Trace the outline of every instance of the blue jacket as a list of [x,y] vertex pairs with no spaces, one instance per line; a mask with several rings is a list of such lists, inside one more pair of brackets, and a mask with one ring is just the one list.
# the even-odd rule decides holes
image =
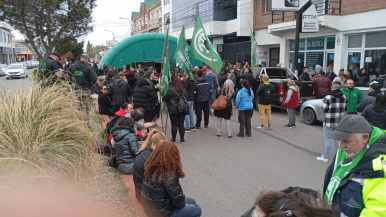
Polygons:
[[217,81],[216,74],[213,72],[207,72],[205,76],[209,82],[211,86],[211,89],[217,89],[218,85],[217,86]]
[[235,105],[238,109],[239,110],[248,110],[253,109],[253,105],[252,101],[254,97],[254,95],[252,89],[251,90],[251,96],[249,96],[247,88],[241,88],[243,89],[239,90],[236,98],[236,105]]

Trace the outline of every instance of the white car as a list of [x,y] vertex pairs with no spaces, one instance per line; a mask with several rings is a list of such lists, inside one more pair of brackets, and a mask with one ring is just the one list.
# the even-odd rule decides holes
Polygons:
[[5,71],[6,79],[19,78],[24,78],[28,77],[27,70],[27,68],[22,64],[10,64],[12,65],[8,65]]
[[0,76],[5,76],[5,72],[7,65],[5,64],[0,64]]

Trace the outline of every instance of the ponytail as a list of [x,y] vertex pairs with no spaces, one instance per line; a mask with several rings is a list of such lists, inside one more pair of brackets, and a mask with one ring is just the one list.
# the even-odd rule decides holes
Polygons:
[[247,88],[249,96],[251,96],[250,84],[249,84],[248,80],[244,79],[243,78],[242,85],[243,87]]
[[386,93],[384,92],[382,92],[377,95],[375,105],[376,103],[376,107],[381,108],[386,104],[386,98],[384,94]]

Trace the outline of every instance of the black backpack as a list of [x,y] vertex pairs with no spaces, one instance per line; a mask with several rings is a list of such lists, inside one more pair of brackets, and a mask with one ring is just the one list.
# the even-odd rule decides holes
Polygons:
[[115,126],[118,119],[119,118],[121,117],[118,116],[114,116],[107,124],[105,130],[105,131],[107,134],[108,136],[110,133],[111,129]]
[[[179,96],[179,101],[177,105],[174,101],[172,101],[177,107],[179,112],[188,114],[189,112],[189,107],[187,99],[183,96],[181,97],[174,88],[171,88],[174,93],[176,93],[177,96]],[[184,91],[185,92],[186,92],[185,88]]]

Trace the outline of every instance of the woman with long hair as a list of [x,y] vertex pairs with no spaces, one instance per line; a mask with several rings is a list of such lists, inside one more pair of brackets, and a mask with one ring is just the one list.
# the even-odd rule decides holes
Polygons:
[[287,83],[288,88],[286,93],[285,94],[282,102],[282,106],[286,108],[287,108],[287,112],[289,117],[289,123],[286,125],[284,125],[285,127],[292,128],[296,127],[296,123],[295,125],[296,119],[296,113],[295,111],[298,106],[298,99],[300,96],[300,92],[299,88],[293,80],[289,80]]
[[102,115],[114,116],[113,109],[112,107],[110,98],[107,95],[107,87],[103,85],[103,86],[100,87],[100,92],[98,98],[99,114]]
[[[171,85],[171,87],[166,93],[163,99],[167,104],[167,106],[170,118],[171,126],[172,124],[171,129],[172,137],[171,141],[174,142],[176,141],[177,129],[178,128],[181,143],[185,142],[184,134],[185,136],[185,130],[184,125],[185,115],[188,114],[188,110],[184,111],[180,111],[178,104],[180,103],[180,100],[185,100],[183,101],[187,103],[188,94],[183,85],[181,80],[179,79],[174,79],[174,80]],[[188,108],[188,105],[185,106]]]
[[228,97],[227,101],[226,108],[222,110],[215,110],[213,115],[217,116],[217,134],[215,134],[219,137],[221,136],[222,120],[224,118],[227,129],[228,133],[228,138],[232,138],[232,132],[230,123],[230,119],[232,115],[232,100],[234,96],[233,82],[229,79],[227,80],[226,80],[223,86],[220,90],[217,91],[216,97],[217,99],[220,95],[224,95]]
[[345,75],[346,80],[350,79],[354,79],[353,75],[353,71],[351,69],[347,69]]
[[133,175],[133,176],[135,187],[136,198],[140,201],[141,201],[141,197],[142,183],[144,178],[145,164],[147,160],[150,156],[153,151],[160,142],[164,140],[168,140],[165,134],[156,130],[152,130],[148,135],[147,138],[140,148],[137,156],[134,162]]
[[240,124],[239,131],[240,132],[236,135],[239,137],[244,137],[244,127],[246,130],[245,134],[249,137],[251,137],[251,120],[253,113],[253,105],[252,100],[254,99],[254,95],[252,91],[249,83],[247,79],[243,79],[241,83],[242,89],[239,90],[236,97],[235,107],[238,108],[239,112],[238,120]]
[[356,86],[357,87],[368,87],[367,83],[370,81],[369,78],[369,77],[365,68],[361,68],[363,69],[360,69],[359,73],[355,76],[355,81],[354,79]]
[[333,79],[332,83],[339,82],[340,82],[341,86],[342,89],[345,85],[346,78],[344,74],[344,69],[341,69],[339,72],[338,76],[334,78],[334,81]]
[[141,199],[145,212],[149,217],[158,216],[174,216],[197,217],[201,216],[202,212],[201,208],[197,206],[194,199],[186,197],[183,193],[182,188],[178,179],[185,177],[182,167],[179,150],[175,144],[170,141],[161,141],[146,162],[145,167],[144,180],[142,186]]
[[361,114],[366,120],[374,126],[379,128],[385,131],[386,133],[386,96],[385,98],[386,92],[382,92],[377,95],[375,104],[371,104],[366,106],[364,110]]

